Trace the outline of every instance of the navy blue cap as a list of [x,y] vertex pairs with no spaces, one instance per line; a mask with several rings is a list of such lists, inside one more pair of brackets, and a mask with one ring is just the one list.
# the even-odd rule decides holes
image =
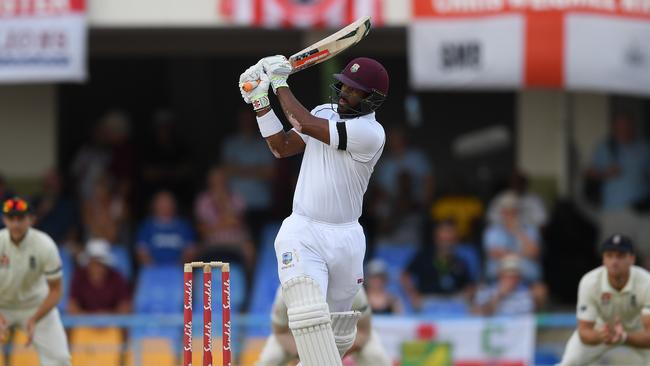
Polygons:
[[601,247],[601,252],[610,251],[616,251],[623,252],[634,253],[634,245],[631,239],[625,235],[619,234],[614,234],[608,238],[604,241]]

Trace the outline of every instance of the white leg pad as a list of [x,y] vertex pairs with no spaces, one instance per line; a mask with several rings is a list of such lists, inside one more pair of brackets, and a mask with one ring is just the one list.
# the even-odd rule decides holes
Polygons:
[[283,297],[288,309],[287,313],[289,322],[289,326],[294,336],[301,364],[305,366],[341,366],[342,364],[332,329],[329,308],[326,302],[318,284],[311,277],[301,276],[289,280],[282,285]]
[[347,351],[351,348],[354,342],[357,330],[356,326],[359,319],[362,315],[362,313],[358,311],[348,311],[346,312],[335,312],[331,314],[332,323],[332,327],[337,348],[341,357],[343,357]]

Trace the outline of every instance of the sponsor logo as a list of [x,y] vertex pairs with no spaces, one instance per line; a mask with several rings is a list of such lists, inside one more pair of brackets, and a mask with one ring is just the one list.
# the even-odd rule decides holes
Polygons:
[[191,351],[192,349],[192,322],[190,321],[184,324],[184,337],[186,341],[184,345],[184,351]]
[[225,343],[223,347],[224,352],[225,351],[230,351],[231,349],[231,322],[229,319],[226,323],[225,321],[223,325],[224,331],[224,337]]
[[611,294],[609,293],[603,293],[601,296],[601,304],[604,306],[606,306],[610,304],[611,298]]
[[479,69],[481,65],[481,53],[482,55],[481,45],[478,41],[470,40],[462,42],[454,42],[442,43],[440,51],[441,63],[441,67],[446,70],[473,69]]
[[589,308],[585,305],[581,305],[579,308],[580,312],[584,312]]
[[222,296],[224,297],[225,301],[223,301],[223,308],[225,309],[229,309],[231,300],[230,295],[230,281],[229,279],[223,282],[223,291]]
[[204,347],[204,352],[211,352],[212,348],[211,335],[211,322],[206,322],[204,325],[204,336],[208,338],[207,339],[211,340],[205,344]]
[[0,267],[9,267],[10,261],[9,257],[4,253],[0,256]]
[[360,66],[360,65],[356,63],[351,66],[350,70],[352,73],[356,73],[359,70]]
[[185,282],[185,294],[184,309],[187,310],[191,310],[192,308],[192,280],[189,280]]
[[357,284],[363,284],[364,280],[363,278],[359,278],[358,280],[357,278]]
[[293,259],[292,253],[290,252],[286,252],[282,254],[282,263],[285,265],[287,265],[291,263]]
[[212,307],[212,294],[211,287],[212,289],[211,280],[208,280],[204,285],[204,295],[206,296],[206,300],[203,306],[204,310],[210,310]]
[[636,307],[637,305],[636,295],[634,294],[632,294],[630,298],[630,304],[632,307]]

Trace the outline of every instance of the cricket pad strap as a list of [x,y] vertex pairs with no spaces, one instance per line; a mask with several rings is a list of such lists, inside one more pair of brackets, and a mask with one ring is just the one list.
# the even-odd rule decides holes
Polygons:
[[358,311],[349,311],[345,312],[337,312],[331,313],[332,327],[336,344],[340,355],[342,358],[348,350],[352,347],[356,336],[357,328],[356,326],[358,321],[361,317],[362,313]]
[[303,366],[342,366],[341,360],[332,329],[329,309],[318,284],[311,278],[307,276],[300,276],[287,281],[282,285],[283,297],[288,309],[287,313],[289,322],[289,326],[294,336],[300,360]]

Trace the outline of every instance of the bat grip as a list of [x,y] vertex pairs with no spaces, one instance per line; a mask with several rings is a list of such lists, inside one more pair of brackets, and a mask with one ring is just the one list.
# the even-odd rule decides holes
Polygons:
[[261,80],[258,79],[257,81],[251,81],[243,83],[243,87],[242,85],[243,90],[247,92],[251,92],[252,90],[258,86]]

